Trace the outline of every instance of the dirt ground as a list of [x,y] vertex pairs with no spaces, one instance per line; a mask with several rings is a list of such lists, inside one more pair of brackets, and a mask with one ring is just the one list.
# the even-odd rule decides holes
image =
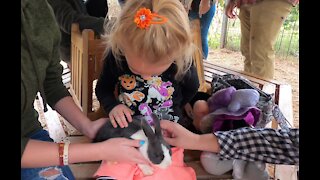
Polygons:
[[[294,117],[293,126],[295,127],[299,127],[299,61],[296,59],[281,59],[276,57],[275,64],[275,80],[291,85],[292,89],[292,97]],[[225,49],[220,49],[216,50],[210,50],[208,59],[213,62],[224,66],[233,68],[234,69],[243,70],[243,62],[244,60],[240,52],[237,52]]]

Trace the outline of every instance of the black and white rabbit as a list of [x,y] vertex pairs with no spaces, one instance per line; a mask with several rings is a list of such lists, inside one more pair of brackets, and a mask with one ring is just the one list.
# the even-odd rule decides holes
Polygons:
[[[161,130],[159,118],[154,114],[152,114],[153,124],[155,124],[151,127],[143,116],[132,116],[132,122],[128,122],[128,127],[124,128],[120,128],[119,126],[115,128],[112,125],[110,121],[108,121],[99,129],[93,142],[100,142],[112,138],[120,137],[124,137],[132,139],[144,140],[145,142],[141,147],[140,145],[139,150],[145,158],[149,159],[154,165],[159,167],[164,168],[168,167],[171,163],[172,159],[171,158],[171,150],[170,146],[164,141]],[[142,164],[138,164],[139,167],[145,175],[153,175],[153,168],[148,165]]]

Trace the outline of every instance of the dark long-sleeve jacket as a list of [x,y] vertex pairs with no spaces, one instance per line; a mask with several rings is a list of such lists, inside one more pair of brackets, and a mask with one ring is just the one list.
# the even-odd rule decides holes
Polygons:
[[52,7],[58,24],[60,28],[61,33],[61,37],[60,50],[62,60],[66,62],[70,62],[71,46],[71,27],[72,23],[78,23],[81,31],[84,29],[92,29],[98,34],[102,34],[104,30],[103,29],[104,22],[105,18],[101,17],[95,17],[88,14],[83,0],[47,0]]
[[140,75],[135,74],[131,72],[124,58],[121,62],[121,68],[117,67],[116,61],[111,52],[106,57],[103,69],[96,86],[96,95],[105,112],[109,113],[116,105],[123,103],[136,113],[133,115],[148,115],[152,112],[158,115],[162,119],[171,120],[177,122],[182,116],[182,109],[185,104],[191,100],[198,90],[199,84],[198,77],[194,66],[191,67],[181,81],[177,81],[174,77],[176,70],[176,65],[172,64],[165,72],[158,76],[154,76],[147,80],[143,79]]
[[46,0],[22,0],[21,3],[21,157],[29,139],[28,137],[33,133],[42,128],[38,120],[38,114],[33,105],[37,92],[41,92],[41,95],[44,100],[44,103],[48,103],[53,108],[58,101],[62,98],[70,95],[62,82],[62,71],[63,69],[60,63],[59,51],[60,33],[51,8]]

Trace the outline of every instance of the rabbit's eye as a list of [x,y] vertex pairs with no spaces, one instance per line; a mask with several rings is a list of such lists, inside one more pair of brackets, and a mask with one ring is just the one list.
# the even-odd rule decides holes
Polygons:
[[155,155],[157,156],[155,157],[162,159],[164,158],[164,156],[162,152],[161,154],[159,153]]

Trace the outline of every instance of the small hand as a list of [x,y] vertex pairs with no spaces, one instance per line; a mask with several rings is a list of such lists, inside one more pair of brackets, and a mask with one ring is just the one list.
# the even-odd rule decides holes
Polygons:
[[227,17],[231,18],[232,19],[236,18],[236,16],[237,16],[235,12],[236,4],[234,1],[230,0],[228,4],[227,5],[226,10],[225,14],[226,12]]
[[109,116],[111,122],[113,126],[113,127],[117,128],[117,123],[121,128],[128,127],[128,122],[132,122],[132,117],[131,117],[133,113],[131,109],[129,109],[126,105],[122,104],[120,104],[116,106],[110,111]]

